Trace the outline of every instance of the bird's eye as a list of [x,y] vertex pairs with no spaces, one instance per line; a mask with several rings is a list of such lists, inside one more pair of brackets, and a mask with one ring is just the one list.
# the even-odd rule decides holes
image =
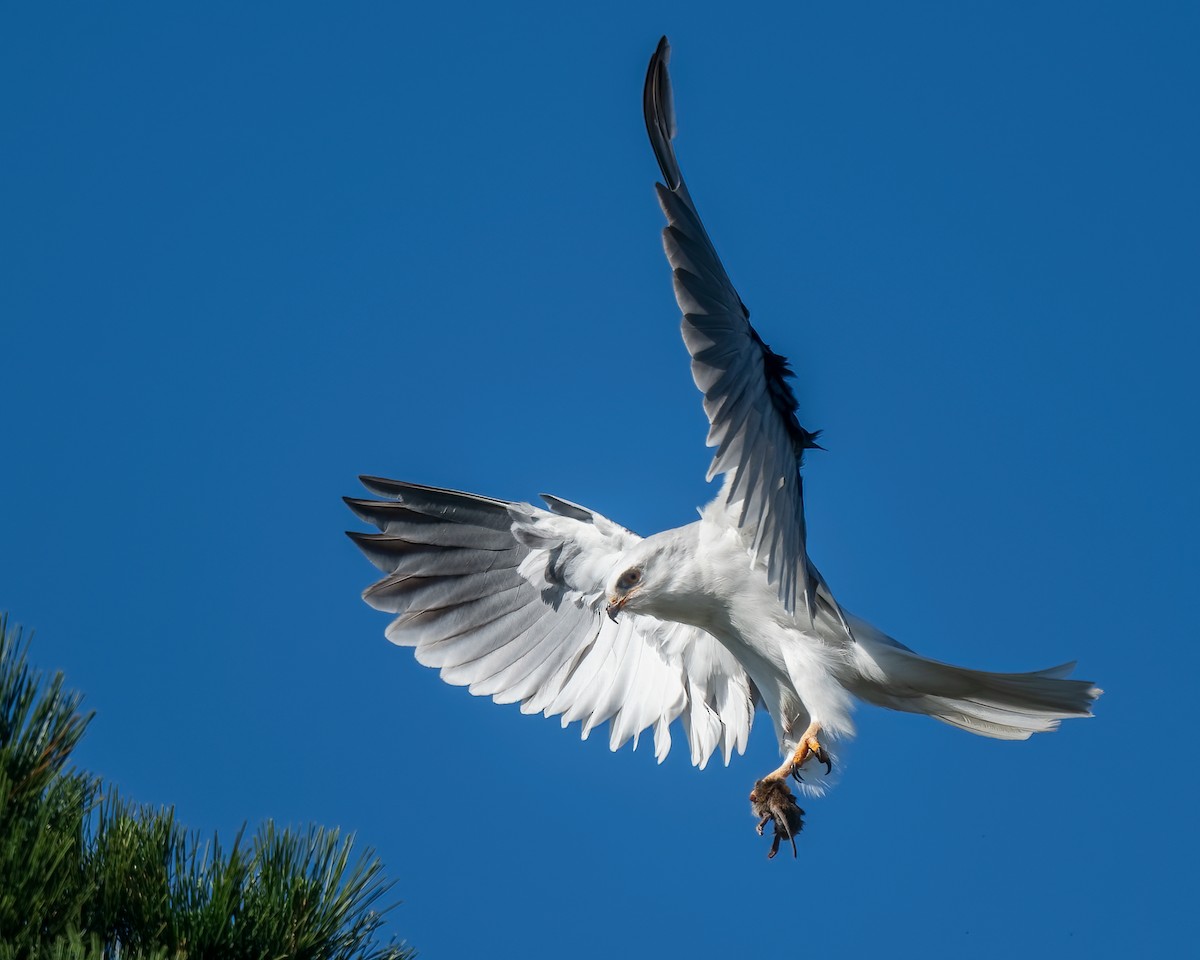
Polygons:
[[640,583],[642,576],[642,572],[637,568],[632,568],[621,575],[617,583],[618,590],[628,590]]

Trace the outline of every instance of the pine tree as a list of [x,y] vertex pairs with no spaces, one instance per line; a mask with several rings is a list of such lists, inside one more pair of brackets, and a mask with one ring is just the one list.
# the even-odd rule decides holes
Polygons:
[[167,960],[297,958],[312,960],[409,960],[416,952],[400,942],[379,943],[377,936],[392,905],[379,906],[392,887],[370,849],[355,855],[352,837],[317,826],[300,832],[265,823],[247,840],[244,827],[226,850],[215,835],[209,842],[176,823],[173,810],[134,806],[89,774],[68,768],[70,758],[92,716],[81,712],[82,696],[65,689],[61,673],[48,680],[28,664],[28,641],[0,615],[0,960]]

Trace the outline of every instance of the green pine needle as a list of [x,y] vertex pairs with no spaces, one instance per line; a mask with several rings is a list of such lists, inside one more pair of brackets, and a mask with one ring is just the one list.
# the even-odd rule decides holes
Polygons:
[[0,615],[0,960],[178,960],[219,957],[229,960],[410,960],[416,952],[402,943],[377,941],[387,913],[397,904],[379,905],[392,888],[372,850],[354,851],[354,837],[316,826],[298,832],[266,823],[247,841],[244,826],[226,851],[216,836],[207,842],[176,823],[173,810],[135,806],[108,789],[102,798],[96,778],[69,770],[67,764],[92,715],[80,713],[81,695],[64,690],[61,673],[48,681],[28,665],[28,641]]

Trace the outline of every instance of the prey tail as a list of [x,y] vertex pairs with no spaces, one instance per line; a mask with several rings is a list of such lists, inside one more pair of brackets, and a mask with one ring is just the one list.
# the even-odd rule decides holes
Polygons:
[[955,666],[924,658],[864,622],[852,617],[857,649],[857,676],[851,691],[866,701],[905,712],[925,714],[975,734],[998,739],[1025,740],[1035,733],[1053,731],[1062,719],[1091,716],[1091,705],[1103,692],[1090,681],[1067,678],[1075,666],[1074,662],[1028,673],[994,673]]

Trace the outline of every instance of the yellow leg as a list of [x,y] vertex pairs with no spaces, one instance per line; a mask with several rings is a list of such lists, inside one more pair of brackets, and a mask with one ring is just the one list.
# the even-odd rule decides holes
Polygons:
[[803,765],[810,759],[816,757],[817,761],[826,765],[827,773],[831,772],[832,764],[828,754],[817,738],[820,731],[820,725],[813,721],[799,739],[797,746],[792,757],[764,779],[772,780],[779,779],[785,779],[789,776],[797,774]]

